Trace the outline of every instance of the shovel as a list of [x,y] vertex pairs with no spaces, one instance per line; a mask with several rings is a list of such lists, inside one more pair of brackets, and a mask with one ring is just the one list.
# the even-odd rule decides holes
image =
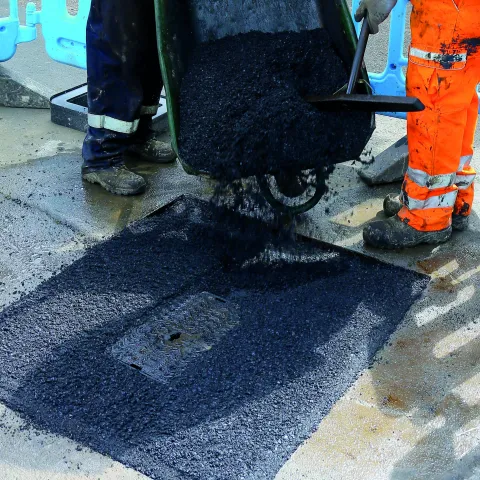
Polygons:
[[353,94],[355,89],[362,65],[370,33],[370,28],[367,21],[364,19],[361,31],[346,92],[346,94],[337,94],[330,96],[308,96],[305,100],[321,110],[330,111],[353,110],[369,112],[416,112],[424,110],[425,106],[418,98],[412,97],[359,94]]

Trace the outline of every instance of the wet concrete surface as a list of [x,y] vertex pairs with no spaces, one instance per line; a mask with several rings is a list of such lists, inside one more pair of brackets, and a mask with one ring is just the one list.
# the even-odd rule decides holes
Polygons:
[[[416,274],[336,251],[322,250],[315,246],[296,247],[295,262],[276,262],[268,267],[255,261],[260,252],[254,242],[244,257],[247,266],[231,265],[225,271],[225,257],[235,239],[216,229],[203,203],[186,199],[156,216],[129,227],[123,233],[88,250],[86,255],[21,301],[4,310],[0,318],[2,333],[0,340],[0,394],[4,402],[28,416],[36,425],[82,442],[155,478],[272,478],[279,468],[373,357],[426,285],[426,280]],[[239,306],[240,325],[164,386],[115,360],[110,349],[133,328],[145,322],[149,315],[172,302],[206,290],[231,300]],[[394,281],[398,303],[385,302]],[[347,282],[350,286],[349,296],[339,295]]]
[[195,193],[200,196],[211,194],[212,186],[208,180],[189,176],[176,164],[163,166],[137,162],[132,159],[128,164],[133,170],[146,178],[148,185],[147,191],[144,195],[132,197],[113,196],[98,185],[91,185],[82,181],[80,171],[82,160],[79,152],[60,153],[56,151],[54,155],[5,168],[0,171],[0,195],[39,210],[93,240],[99,240],[120,231],[132,222],[145,217],[183,193]]
[[81,145],[85,134],[55,125],[50,122],[50,112],[43,110],[10,108],[0,107],[0,135],[2,150],[0,157],[0,164],[2,168],[8,165],[24,163],[25,161],[48,157],[64,153],[80,153]]

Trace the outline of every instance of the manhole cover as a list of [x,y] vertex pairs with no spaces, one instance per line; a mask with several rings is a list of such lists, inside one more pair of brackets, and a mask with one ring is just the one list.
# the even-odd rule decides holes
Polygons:
[[209,293],[205,292],[188,298],[185,302],[176,305],[170,309],[153,313],[150,320],[141,326],[131,331],[111,348],[114,357],[141,373],[161,382],[165,382],[179,373],[189,363],[202,354],[211,350],[213,346],[233,328],[238,324],[238,306],[222,298]]

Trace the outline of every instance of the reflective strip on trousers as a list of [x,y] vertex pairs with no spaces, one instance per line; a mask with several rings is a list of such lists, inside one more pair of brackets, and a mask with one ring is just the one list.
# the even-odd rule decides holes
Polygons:
[[404,206],[411,210],[422,210],[438,208],[453,208],[456,200],[458,191],[454,189],[454,191],[444,194],[436,196],[432,196],[424,200],[418,200],[408,196],[405,192],[402,192],[401,200]]
[[110,117],[103,115],[88,114],[88,123],[90,127],[101,129],[105,129],[120,133],[128,134],[132,134],[137,131],[140,120],[138,119],[132,122],[123,121]]
[[468,155],[461,157],[458,171],[461,171],[469,167],[472,159],[473,159],[473,155]]
[[465,190],[469,188],[473,183],[477,175],[473,174],[471,175],[457,175],[456,178],[455,183],[459,190]]
[[455,177],[455,173],[450,174],[438,175],[431,176],[424,172],[420,170],[409,167],[407,171],[408,177],[416,184],[421,187],[426,187],[431,190],[441,188],[445,188],[450,186],[454,184]]
[[153,105],[151,106],[142,106],[141,110],[140,115],[156,115],[159,107],[158,105]]

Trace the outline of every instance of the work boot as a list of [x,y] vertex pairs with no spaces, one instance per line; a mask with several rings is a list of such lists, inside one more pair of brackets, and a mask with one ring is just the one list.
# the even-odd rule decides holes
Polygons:
[[143,177],[134,173],[124,166],[116,166],[104,169],[94,170],[89,171],[88,167],[84,167],[82,173],[82,178],[86,181],[95,184],[99,184],[108,191],[117,195],[136,195],[144,192],[146,188],[146,183]]
[[156,132],[152,131],[146,138],[139,142],[134,143],[128,150],[128,153],[140,157],[144,160],[152,163],[165,164],[174,162],[177,157],[170,144],[159,139]]
[[464,231],[468,229],[470,217],[456,214],[452,214],[452,229],[456,231]]
[[428,231],[426,232],[417,230],[409,226],[407,221],[402,220],[396,215],[386,220],[373,222],[365,227],[363,231],[364,242],[368,245],[376,248],[387,249],[399,249],[413,247],[422,244],[440,244],[449,240],[452,233],[452,226],[439,231]]
[[[387,217],[393,217],[395,214],[396,216],[403,206],[398,195],[393,194],[389,194],[385,199],[383,204],[384,212]],[[452,229],[456,231],[464,231],[468,228],[469,224],[469,216],[464,216],[456,214],[452,214]]]

